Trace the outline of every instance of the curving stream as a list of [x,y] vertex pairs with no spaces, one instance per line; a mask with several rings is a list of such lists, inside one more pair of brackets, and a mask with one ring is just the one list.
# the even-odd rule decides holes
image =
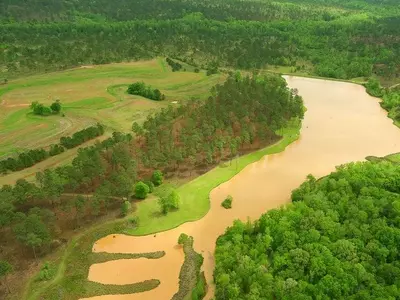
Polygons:
[[[89,272],[89,280],[110,284],[127,284],[154,278],[161,280],[160,287],[147,292],[129,295],[110,295],[88,298],[94,300],[169,300],[178,289],[178,276],[184,257],[183,252],[177,245],[178,236],[183,232],[194,237],[194,246],[196,251],[204,255],[203,269],[210,287],[206,299],[211,299],[213,295],[212,277],[214,265],[214,254],[216,240],[235,219],[245,220],[249,217],[254,220],[267,210],[289,202],[291,191],[300,185],[310,173],[317,177],[323,176],[334,170],[335,166],[353,161],[363,160],[368,155],[383,156],[390,153],[400,152],[400,130],[394,126],[376,99],[367,95],[363,86],[342,82],[285,76],[290,87],[298,89],[303,98],[307,108],[299,140],[288,146],[283,152],[265,157],[259,161],[249,165],[232,179],[213,190],[210,195],[211,207],[207,215],[196,222],[186,223],[175,229],[154,235],[138,237],[119,235],[105,237],[97,242],[92,249],[96,252],[142,253],[165,250],[167,254],[162,258],[154,261],[144,259],[115,261],[93,265]],[[233,196],[233,208],[227,211],[219,205],[228,194]]]

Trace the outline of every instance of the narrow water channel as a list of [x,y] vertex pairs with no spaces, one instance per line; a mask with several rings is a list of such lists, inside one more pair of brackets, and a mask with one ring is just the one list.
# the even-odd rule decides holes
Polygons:
[[[206,299],[211,299],[213,295],[212,277],[214,266],[214,254],[216,240],[235,219],[245,220],[249,217],[253,220],[268,210],[289,202],[291,191],[300,185],[310,173],[317,177],[323,176],[334,170],[335,166],[353,161],[364,160],[367,155],[383,156],[390,153],[400,152],[400,131],[386,115],[385,111],[380,106],[377,99],[369,96],[362,86],[342,82],[285,76],[289,86],[298,90],[304,101],[307,108],[299,140],[288,146],[284,152],[268,156],[248,166],[232,179],[213,190],[210,195],[211,207],[207,215],[199,221],[184,224],[178,228],[155,235],[140,237],[117,235],[105,237],[94,245],[93,251],[99,252],[138,253],[166,250],[166,255],[157,262],[143,259],[137,260],[125,260],[92,265],[88,279],[107,284],[122,284],[138,282],[154,278],[161,280],[159,287],[151,291],[129,295],[106,295],[89,299],[104,300],[169,300],[178,289],[178,275],[184,258],[182,250],[177,245],[178,236],[183,232],[194,237],[194,246],[196,251],[204,255],[203,269],[210,287]],[[228,211],[219,205],[228,194],[233,196],[233,208]]]

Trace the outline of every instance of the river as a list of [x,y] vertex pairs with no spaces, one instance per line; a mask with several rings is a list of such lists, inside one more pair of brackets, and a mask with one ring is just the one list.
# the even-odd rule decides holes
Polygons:
[[[289,76],[284,76],[290,88],[297,88],[307,108],[299,139],[287,147],[283,152],[265,157],[259,161],[249,165],[233,178],[213,190],[210,195],[211,207],[207,215],[199,221],[184,224],[177,228],[155,235],[140,237],[117,235],[105,237],[94,245],[93,251],[102,252],[139,253],[165,250],[166,254],[163,258],[153,261],[144,259],[134,260],[123,260],[94,265],[90,268],[89,279],[106,284],[128,284],[154,278],[161,281],[160,286],[152,291],[129,295],[107,295],[89,298],[93,300],[169,300],[178,289],[178,276],[184,257],[182,250],[177,244],[178,236],[183,232],[194,237],[194,246],[196,251],[204,255],[203,271],[210,286],[206,299],[211,299],[213,295],[212,277],[214,266],[214,254],[216,240],[235,219],[245,220],[249,217],[253,220],[268,210],[289,203],[291,191],[300,185],[310,173],[317,177],[323,176],[335,170],[335,166],[353,161],[362,161],[367,155],[381,156],[400,151],[400,131],[387,116],[386,112],[381,108],[376,98],[370,97],[362,86],[349,83]],[[233,196],[233,208],[228,211],[219,205],[228,194]]]

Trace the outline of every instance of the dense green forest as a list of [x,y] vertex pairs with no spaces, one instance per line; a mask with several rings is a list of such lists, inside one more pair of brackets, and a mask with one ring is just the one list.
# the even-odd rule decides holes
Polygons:
[[236,221],[217,242],[215,278],[217,287],[215,299],[364,299],[379,299],[394,300],[400,298],[400,254],[399,250],[400,236],[400,166],[388,162],[372,163],[372,162],[350,164],[339,167],[337,171],[317,181],[310,175],[307,181],[292,193],[293,204],[270,211],[253,223]]
[[271,65],[291,66],[295,69],[322,76],[347,79],[375,74],[392,79],[399,75],[400,57],[400,9],[396,1],[360,0],[340,1],[336,0],[268,1],[247,0],[215,1],[140,0],[111,2],[102,0],[94,1],[47,1],[2,1],[0,12],[0,76],[7,78],[28,73],[62,69],[83,64],[98,64],[154,57],[160,55],[170,56],[207,69],[209,64],[246,69],[261,68]]
[[[212,90],[212,94],[207,101],[193,100],[182,106],[176,107],[170,106],[148,117],[143,125],[133,124],[134,135],[114,132],[112,137],[89,147],[79,149],[78,154],[70,165],[45,170],[36,174],[36,183],[28,182],[24,179],[18,180],[15,186],[3,186],[0,190],[0,223],[1,243],[11,245],[15,240],[24,248],[32,249],[34,255],[48,252],[54,240],[59,240],[65,230],[70,230],[78,227],[85,221],[95,220],[98,216],[119,208],[123,205],[123,213],[128,207],[124,201],[136,198],[145,198],[152,185],[141,183],[151,181],[156,185],[162,184],[163,176],[159,169],[167,176],[190,174],[192,170],[202,173],[216,164],[239,154],[263,147],[278,140],[274,131],[286,125],[290,119],[303,117],[303,105],[302,98],[288,88],[284,79],[276,75],[261,77],[241,77],[240,72],[228,78],[224,84],[215,86]],[[175,194],[171,193],[161,205],[163,212],[178,208],[179,202]],[[68,148],[69,142],[62,140],[61,145]]]

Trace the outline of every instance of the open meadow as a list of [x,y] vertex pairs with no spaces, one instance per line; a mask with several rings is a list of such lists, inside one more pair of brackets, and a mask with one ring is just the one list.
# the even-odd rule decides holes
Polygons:
[[[210,88],[222,80],[222,75],[207,76],[204,72],[195,73],[190,66],[183,65],[187,71],[173,72],[163,58],[152,59],[154,60],[126,63],[118,63],[106,65],[85,66],[70,70],[23,78],[11,81],[0,87],[0,159],[15,154],[20,151],[48,146],[59,142],[60,137],[69,136],[82,129],[98,122],[105,125],[108,133],[115,131],[129,132],[134,121],[139,123],[143,122],[148,114],[171,104],[180,104],[192,98],[205,98],[209,94]],[[128,85],[138,81],[142,81],[165,94],[167,99],[160,101],[154,101],[138,96],[131,95],[126,92]],[[62,107],[62,114],[43,117],[35,115],[30,111],[30,103],[37,101],[47,106],[56,100],[60,100]],[[53,157],[51,163],[47,160],[40,163],[41,167],[34,166],[25,170],[22,177],[26,178],[35,174],[40,168],[52,166],[71,161],[72,153],[78,151],[74,149]],[[9,184],[15,182],[19,174],[11,174],[0,178],[0,184]]]

